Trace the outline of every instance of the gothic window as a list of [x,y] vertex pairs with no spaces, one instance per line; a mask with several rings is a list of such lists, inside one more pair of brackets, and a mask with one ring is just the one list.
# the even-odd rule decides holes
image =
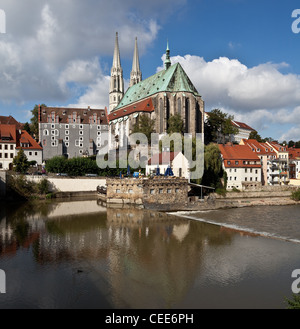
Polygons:
[[163,122],[164,112],[163,99],[160,99],[159,103],[160,119],[160,133],[163,133],[164,131]]
[[117,87],[117,82],[115,77],[114,79],[114,89],[118,88]]
[[180,97],[177,101],[177,112],[180,116],[181,114],[181,107],[182,107],[181,103],[181,99]]
[[190,127],[190,103],[189,99],[186,99],[186,103],[185,116],[185,132],[188,133],[189,133]]
[[200,107],[198,102],[196,102],[196,133],[201,133],[202,131],[202,114],[200,110]]

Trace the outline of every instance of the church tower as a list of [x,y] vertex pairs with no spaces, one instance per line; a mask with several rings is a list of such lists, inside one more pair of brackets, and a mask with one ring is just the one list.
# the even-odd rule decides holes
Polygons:
[[118,32],[116,33],[115,46],[114,52],[113,65],[111,71],[111,77],[109,98],[109,109],[110,113],[116,108],[123,97],[124,95],[124,86],[123,71],[121,65],[120,54],[118,38]]
[[140,69],[139,56],[137,40],[137,37],[135,40],[135,44],[133,60],[132,69],[130,77],[130,87],[142,81],[142,74]]

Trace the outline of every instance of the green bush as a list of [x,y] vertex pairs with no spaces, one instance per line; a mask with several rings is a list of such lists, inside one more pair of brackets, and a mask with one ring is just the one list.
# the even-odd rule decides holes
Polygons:
[[290,300],[286,298],[285,302],[286,301],[288,305],[288,307],[286,308],[291,309],[300,309],[300,295],[294,294],[292,300]]
[[293,192],[291,198],[292,196],[292,199],[296,201],[300,201],[300,189],[296,190],[298,191]]
[[50,185],[48,180],[44,178],[45,179],[42,179],[38,184],[37,182],[37,186],[36,186],[39,193],[45,195],[48,193],[49,193]]

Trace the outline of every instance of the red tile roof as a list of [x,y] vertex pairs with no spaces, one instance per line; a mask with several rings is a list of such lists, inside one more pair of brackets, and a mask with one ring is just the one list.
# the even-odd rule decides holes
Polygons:
[[228,168],[261,168],[261,165],[260,158],[254,153],[252,151],[247,145],[225,145],[219,144],[219,148],[223,158],[225,167]]
[[127,116],[131,114],[141,112],[150,113],[154,111],[155,111],[151,97],[142,101],[132,104],[129,105],[111,113],[108,116],[108,120],[111,121]]
[[248,130],[252,131],[256,131],[248,125],[244,123],[235,121],[233,119],[232,123],[233,125],[239,128]]
[[248,139],[250,140],[242,139],[243,143],[249,147],[252,151],[260,155],[276,155],[276,153],[273,148],[269,144],[265,143],[261,143],[254,139]]
[[52,118],[52,114],[54,114],[55,120],[53,123],[72,124],[74,121],[69,122],[69,116],[71,116],[72,121],[73,119],[73,114],[76,114],[76,124],[89,124],[91,119],[92,120],[96,117],[97,124],[101,124],[106,125],[108,124],[106,112],[106,109],[97,109],[85,108],[87,109],[79,108],[68,108],[46,107],[41,107],[39,111],[39,123],[52,123]]
[[11,116],[0,116],[0,126],[1,124],[6,125],[14,125],[18,128],[16,129],[23,129],[23,124],[22,124],[17,121]]
[[16,131],[17,133],[16,126],[17,125],[0,124],[0,142],[4,143],[15,143],[17,142],[17,138]]
[[180,152],[163,152],[159,154],[156,154],[149,159],[148,164],[149,165],[167,164],[170,164],[175,158],[179,153]]
[[[19,149],[21,148],[25,150],[42,150],[42,147],[31,137],[27,131],[23,130],[21,133],[21,136],[19,136],[17,145],[17,149]],[[24,147],[20,145],[22,144],[29,144],[29,146],[28,147]]]
[[299,149],[295,148],[289,148],[288,150],[289,154],[289,158],[293,160],[294,159],[299,159],[300,157],[300,149],[298,148]]

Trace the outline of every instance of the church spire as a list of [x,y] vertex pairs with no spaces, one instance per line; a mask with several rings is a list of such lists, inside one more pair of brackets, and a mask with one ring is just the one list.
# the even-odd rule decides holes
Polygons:
[[109,103],[109,107],[110,113],[116,107],[117,107],[124,95],[124,86],[123,71],[121,65],[120,54],[118,38],[118,32],[116,33],[115,44],[114,55],[113,59],[113,63],[111,71],[111,75]]
[[168,70],[168,69],[171,65],[170,55],[169,42],[167,41],[166,57],[165,64],[165,69]]
[[137,38],[135,38],[135,44],[133,60],[132,69],[130,77],[130,87],[142,81],[142,74],[140,69],[139,56],[137,40]]

